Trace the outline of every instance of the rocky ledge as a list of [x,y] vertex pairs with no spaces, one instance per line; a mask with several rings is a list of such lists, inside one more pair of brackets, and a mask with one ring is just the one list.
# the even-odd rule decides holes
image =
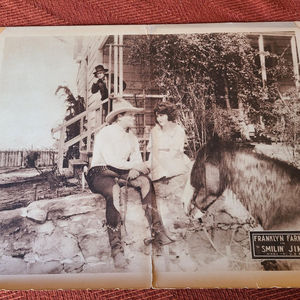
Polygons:
[[[125,227],[123,226],[123,238],[126,258],[130,262],[126,272],[140,271],[151,272],[151,257],[156,269],[160,271],[202,271],[206,268],[218,270],[258,270],[262,269],[261,261],[253,261],[251,257],[249,231],[258,228],[250,214],[241,204],[232,192],[228,190],[212,205],[205,214],[192,219],[185,216],[181,197],[187,175],[172,178],[155,183],[158,206],[168,233],[174,242],[164,247],[162,253],[151,255],[151,246],[146,246],[143,241],[151,235],[137,191],[129,189]],[[103,273],[108,272],[121,272],[114,269],[105,224],[105,203],[104,198],[86,191],[80,194],[52,199],[37,200],[22,208],[0,211],[0,274],[37,274],[95,272]]]

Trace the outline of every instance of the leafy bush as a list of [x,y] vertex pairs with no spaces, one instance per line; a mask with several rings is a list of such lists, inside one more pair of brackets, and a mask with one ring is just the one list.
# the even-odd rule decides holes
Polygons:
[[[152,77],[152,82],[158,89],[161,94],[167,94],[170,100],[178,104],[181,108],[181,121],[191,135],[190,150],[195,151],[216,133],[223,139],[231,139],[240,135],[241,129],[241,124],[255,123],[263,135],[274,131],[278,116],[278,112],[274,104],[278,98],[278,80],[291,72],[291,66],[287,64],[283,56],[266,52],[266,57],[273,63],[268,70],[269,77],[267,87],[262,81],[259,64],[259,54],[258,49],[253,48],[247,35],[243,33],[211,33],[209,34],[153,35],[145,36],[137,36],[131,40],[129,62],[150,66]],[[234,110],[239,108],[239,114]]]

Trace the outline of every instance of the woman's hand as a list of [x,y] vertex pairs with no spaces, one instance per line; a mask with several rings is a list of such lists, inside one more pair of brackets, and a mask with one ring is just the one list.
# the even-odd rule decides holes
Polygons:
[[134,169],[132,169],[129,171],[128,178],[130,180],[132,180],[136,178],[140,175],[140,172]]
[[141,162],[136,164],[135,164],[133,169],[134,169],[144,174],[148,174],[149,172],[149,170],[146,164],[147,163]]

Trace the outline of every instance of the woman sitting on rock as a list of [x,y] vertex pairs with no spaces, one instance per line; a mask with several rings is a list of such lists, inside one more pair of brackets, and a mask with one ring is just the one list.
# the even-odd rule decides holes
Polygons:
[[190,167],[190,160],[184,153],[184,146],[186,138],[185,131],[180,125],[176,123],[177,115],[177,109],[176,105],[168,101],[158,103],[154,110],[156,121],[156,125],[151,131],[148,149],[150,152],[150,157],[148,163],[151,170],[151,177],[153,181],[165,178],[168,178],[183,174],[189,171]]

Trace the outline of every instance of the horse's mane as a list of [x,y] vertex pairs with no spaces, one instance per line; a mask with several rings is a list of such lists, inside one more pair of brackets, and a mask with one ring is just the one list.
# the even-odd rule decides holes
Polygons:
[[259,222],[266,228],[270,227],[274,223],[288,218],[288,214],[292,216],[298,210],[300,198],[300,170],[288,163],[275,158],[272,158],[264,154],[255,152],[254,145],[247,143],[224,142],[217,137],[214,137],[203,147],[198,152],[191,174],[191,185],[198,191],[205,186],[205,167],[208,163],[216,166],[219,170],[220,178],[219,184],[221,193],[225,188],[229,188],[236,194],[238,198]]
[[[279,168],[286,170],[290,174],[291,178],[296,180],[300,180],[300,170],[290,163],[280,160],[280,159],[268,156],[262,153],[255,152],[255,145],[248,142],[225,141],[216,135],[214,135],[206,144],[199,149],[197,153],[195,162],[192,169],[191,176],[191,183],[195,188],[199,184],[198,179],[203,177],[204,168],[203,167],[204,163],[210,163],[216,166],[219,166],[224,152],[235,154],[238,151],[242,151],[250,154],[259,159],[275,165]],[[197,182],[194,181],[197,180]]]

